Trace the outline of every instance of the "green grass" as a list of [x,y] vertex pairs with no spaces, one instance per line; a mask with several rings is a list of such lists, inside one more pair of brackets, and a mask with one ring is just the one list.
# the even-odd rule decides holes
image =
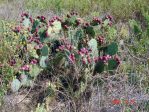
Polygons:
[[[39,10],[37,11],[42,10],[42,11],[49,10],[49,11],[51,10],[59,14],[64,13],[66,13],[72,10],[74,10],[78,12],[81,16],[90,15],[95,15],[93,14],[100,15],[108,12],[112,14],[116,20],[120,20],[120,19],[124,20],[128,20],[128,19],[133,17],[136,12],[142,12],[142,10],[149,10],[149,4],[148,0],[23,0],[25,1],[24,5],[27,10],[35,10],[33,11]],[[8,3],[13,2],[18,2],[18,0],[0,0],[0,4]]]
[[4,0],[0,0],[0,5],[6,1]]
[[133,16],[133,12],[134,13],[137,11],[142,11],[142,9],[147,9],[147,8],[149,4],[148,0],[26,0],[26,8],[34,10],[39,10],[37,9],[45,10],[50,9],[54,11],[59,13],[63,12],[67,12],[71,10],[75,10],[81,14],[82,16],[90,14],[96,12],[100,14],[105,13],[103,12],[108,12],[112,13],[115,17],[117,19],[127,19]]

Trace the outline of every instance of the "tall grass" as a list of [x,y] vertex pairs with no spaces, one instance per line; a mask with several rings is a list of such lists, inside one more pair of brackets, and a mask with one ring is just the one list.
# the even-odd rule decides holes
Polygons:
[[109,12],[113,14],[114,15],[116,19],[127,19],[133,16],[133,13],[137,11],[142,11],[143,8],[147,8],[149,4],[148,0],[25,0],[26,4],[26,8],[34,10],[40,9],[42,10],[49,9],[53,10],[57,12],[64,12],[72,10],[76,10],[78,12],[82,15],[84,16],[85,15],[90,14],[94,12],[98,12],[100,14],[105,12]]
[[[134,13],[137,12],[142,12],[142,10],[149,10],[149,6],[148,8],[149,3],[148,0],[23,0],[21,1],[26,3],[23,3],[25,8],[28,10],[43,10],[41,11],[47,10],[51,10],[57,13],[64,13],[73,10],[77,11],[81,16],[93,14],[100,15],[106,12],[108,12],[112,14],[116,20],[123,19],[121,20],[126,20],[129,18],[133,17]],[[19,0],[0,0],[0,4],[2,4],[7,3],[11,1],[15,1],[17,2]]]

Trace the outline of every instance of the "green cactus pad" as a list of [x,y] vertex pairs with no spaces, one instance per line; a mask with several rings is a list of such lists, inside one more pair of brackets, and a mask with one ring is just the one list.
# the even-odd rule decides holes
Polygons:
[[102,73],[104,70],[105,66],[103,62],[102,61],[98,61],[100,62],[97,62],[95,66],[94,73]]
[[112,59],[108,61],[108,70],[113,70],[117,68],[117,61],[113,59]]
[[46,61],[48,58],[48,56],[43,56],[40,58],[40,62],[39,63],[42,68],[46,68],[47,66]]
[[32,87],[33,85],[33,80],[31,79],[31,75],[28,73],[23,72],[25,73],[21,74],[20,79],[21,77],[21,85],[24,87]]
[[28,28],[30,26],[30,22],[29,18],[25,18],[23,21],[23,23],[24,27]]
[[48,31],[44,28],[40,28],[39,31],[40,41],[43,42],[44,42],[44,41],[46,37],[46,31]]
[[114,42],[109,45],[104,49],[105,53],[111,55],[115,55],[118,51],[118,47],[117,43]]
[[80,40],[85,36],[83,30],[82,29],[78,29],[75,33],[74,37],[76,41],[77,40]]
[[33,65],[31,66],[30,75],[32,77],[37,77],[42,70],[41,67],[40,69],[38,65]]
[[53,64],[56,65],[60,66],[64,64],[65,60],[65,55],[61,53],[60,53],[56,54],[56,55],[54,59]]
[[52,26],[54,33],[59,33],[62,28],[61,23],[60,21],[55,21],[53,24],[53,28]]
[[30,44],[27,44],[27,49],[31,49],[29,50],[29,54],[30,56],[35,58],[39,58],[39,54],[38,56],[37,51],[40,49],[35,50],[34,48],[36,44],[34,43]]
[[88,43],[89,48],[92,49],[92,54],[94,57],[98,57],[98,51],[97,44],[98,44],[96,40],[97,39],[91,39]]
[[106,27],[108,25],[109,21],[110,20],[106,19],[103,24],[103,27]]
[[23,74],[22,73],[20,77],[21,81],[21,83],[24,87],[26,85],[28,81],[26,80],[28,80],[28,76],[24,73]]
[[33,24],[32,28],[31,33],[34,33],[36,29],[39,25],[40,24],[39,20],[35,20],[33,23]]
[[95,37],[95,32],[93,27],[91,26],[90,26],[86,28],[85,31],[87,34],[93,37]]
[[62,28],[61,24],[62,23],[58,21],[54,21],[52,24],[52,26],[49,26],[47,32],[49,36],[51,36],[53,32],[53,35],[55,32],[55,34],[59,33]]
[[49,52],[49,49],[47,45],[44,45],[41,50],[41,55],[44,56],[48,56]]
[[13,80],[11,84],[11,88],[12,92],[18,92],[18,90],[19,90],[21,86],[21,82],[17,79],[16,78],[14,79]]
[[73,16],[72,17],[68,19],[69,26],[70,25],[75,25],[76,23],[76,18],[77,17]]

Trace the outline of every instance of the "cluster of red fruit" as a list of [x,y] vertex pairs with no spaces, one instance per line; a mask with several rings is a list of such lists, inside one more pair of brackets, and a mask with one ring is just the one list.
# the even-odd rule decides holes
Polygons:
[[83,48],[82,49],[81,48],[79,52],[78,50],[78,53],[81,57],[82,58],[82,62],[83,64],[87,64],[87,63],[91,64],[93,60],[91,56],[90,55],[90,54],[92,50],[91,49]]
[[29,71],[30,69],[29,65],[25,65],[21,67],[20,70],[25,71]]
[[102,23],[102,19],[98,18],[99,17],[94,17],[93,19],[93,23],[91,24],[101,24]]
[[14,66],[16,64],[16,60],[14,59],[10,59],[8,63],[9,63],[10,66]]
[[[23,65],[20,69],[20,70],[25,71],[30,71],[30,66],[26,64],[27,65]],[[35,65],[39,62],[35,59],[32,59],[30,62],[30,64]]]
[[[76,55],[74,54],[75,48],[72,44],[71,46],[71,43],[67,42],[67,40],[63,40],[62,44],[63,42],[63,44],[58,47],[57,51],[61,51],[61,52],[65,51],[69,51],[72,53],[69,55],[69,59],[73,64],[76,60],[75,56],[78,55],[81,57],[81,61],[83,64],[87,64],[96,63],[100,61],[101,61],[105,64],[109,62],[108,61],[112,59],[116,60],[118,66],[120,63],[120,59],[117,55],[113,57],[107,54],[107,55],[97,57],[93,56],[92,56],[91,52],[92,54],[92,49],[84,48],[86,47],[79,49],[81,50],[78,50]],[[103,38],[102,36],[99,36],[99,38]],[[102,40],[103,43],[103,39]]]
[[35,50],[40,49],[44,46],[40,40],[40,38],[38,37],[33,37],[29,36],[28,39],[28,43],[36,42],[34,43],[38,44],[34,46],[34,48]]
[[[28,16],[30,15],[26,13],[22,13],[21,16],[22,18],[20,22],[21,24],[24,20],[26,18],[29,18],[30,22],[33,23],[33,21],[32,17]],[[24,18],[24,17],[25,17],[25,18]]]
[[114,99],[112,101],[113,106],[114,105],[120,105],[121,104],[132,105],[136,103],[136,100],[134,99],[126,100]]
[[23,13],[22,12],[21,17],[29,17],[29,14],[27,13]]
[[37,16],[37,20],[38,19],[42,21],[45,21],[46,19],[46,17],[42,16]]
[[[98,17],[94,17],[91,23],[89,22],[83,22],[83,27],[86,28],[90,26],[91,25],[98,24],[102,24],[103,22],[101,21],[103,20]],[[65,29],[68,29],[69,27],[70,26],[66,23],[67,24],[63,24],[64,23],[65,23],[60,17],[56,16],[53,17],[53,18],[49,20],[48,25],[48,26],[52,25],[52,23],[56,20],[62,22],[62,23],[62,27]],[[24,19],[23,17],[25,17],[30,19],[31,23],[35,22],[34,21],[31,16],[30,18],[29,15],[30,14],[24,13],[20,16],[22,17],[21,23]],[[109,23],[108,23],[111,27],[113,19],[114,18],[110,15],[107,15],[106,14],[105,19],[109,19]],[[74,12],[72,12],[69,14],[67,14],[67,18],[71,18],[73,16],[77,16],[78,14],[79,13],[72,11]],[[46,17],[42,16],[37,16],[37,20],[38,19],[43,22],[44,21],[46,20]],[[76,21],[76,26],[78,26],[82,23],[80,18],[76,18],[76,19],[75,23]]]
[[114,58],[119,66],[120,62],[121,64],[120,58],[116,55]]
[[[87,64],[87,62],[90,63],[92,63],[92,59],[93,60],[90,55],[91,51],[91,49],[83,48],[78,51],[77,52],[78,55],[82,57],[81,58],[83,64]],[[66,50],[70,51],[75,48],[75,47],[69,44],[67,45],[63,45],[59,46],[59,51],[63,51]],[[74,53],[71,53],[68,58],[69,58],[69,59],[73,64],[76,60],[75,55]]]
[[100,45],[104,43],[104,39],[105,40],[103,36],[99,36],[98,35],[97,40]]
[[15,33],[19,33],[21,31],[21,27],[20,26],[16,26],[13,30]]
[[67,14],[67,18],[71,18],[71,16],[75,16],[79,14],[78,13],[74,11],[73,11],[69,14]]
[[109,55],[105,55],[100,57],[99,56],[98,61],[103,61],[101,62],[107,63],[112,57]]
[[[85,48],[81,48],[81,49],[77,51],[77,54],[81,57],[81,61],[83,64],[87,64],[87,63],[91,64],[92,63],[96,63],[100,61],[101,61],[105,64],[108,63],[109,60],[113,58],[111,57],[113,56],[107,55],[96,57],[92,57],[94,56],[90,55],[92,50],[90,49]],[[59,51],[65,51],[66,50],[70,51],[75,48],[71,45],[69,44],[65,45],[62,45],[58,47]],[[72,53],[69,55],[69,59],[73,64],[76,60],[74,53]],[[118,56],[114,56],[114,58],[117,62],[118,66],[120,63],[120,58]]]
[[69,44],[67,45],[63,45],[59,46],[59,50],[62,51],[64,51],[66,49],[70,51],[73,50],[71,49],[75,47]]
[[109,19],[110,22],[107,24],[110,26],[112,26],[113,17],[110,15],[106,15],[106,19]]
[[52,26],[54,21],[58,21],[62,22],[62,19],[60,17],[56,16],[52,17],[49,21],[49,25]]

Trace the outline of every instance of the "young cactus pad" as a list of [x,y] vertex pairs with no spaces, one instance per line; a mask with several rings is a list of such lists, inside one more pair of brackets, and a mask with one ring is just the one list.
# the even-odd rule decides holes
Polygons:
[[12,92],[18,92],[18,90],[19,90],[21,86],[21,82],[17,79],[16,78],[14,79],[13,80],[11,84],[11,88]]
[[41,50],[41,55],[44,56],[48,56],[49,52],[49,49],[47,45],[44,45]]

